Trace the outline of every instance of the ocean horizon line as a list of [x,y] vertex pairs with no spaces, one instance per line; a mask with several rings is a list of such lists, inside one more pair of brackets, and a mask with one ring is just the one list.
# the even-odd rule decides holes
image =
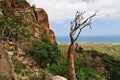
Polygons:
[[[109,43],[116,44],[120,44],[120,36],[81,36],[81,38],[80,36],[76,42],[81,43]],[[56,39],[59,44],[61,43],[65,44],[63,43],[69,44],[70,43],[70,39],[69,36],[60,36],[58,37],[57,35]]]

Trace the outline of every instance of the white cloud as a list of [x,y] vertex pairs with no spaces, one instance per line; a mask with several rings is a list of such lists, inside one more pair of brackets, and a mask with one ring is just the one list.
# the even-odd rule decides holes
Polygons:
[[98,11],[97,14],[97,16],[95,16],[99,19],[106,20],[119,20],[120,18],[120,4],[119,6],[120,0],[28,0],[26,1],[30,2],[31,5],[34,4],[36,5],[36,7],[44,8],[46,11],[48,13],[50,22],[64,22],[65,20],[72,19],[74,15],[77,10],[81,11],[92,12]]

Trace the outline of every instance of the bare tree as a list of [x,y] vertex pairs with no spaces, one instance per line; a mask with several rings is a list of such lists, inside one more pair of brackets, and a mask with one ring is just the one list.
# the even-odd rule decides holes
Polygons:
[[73,21],[71,21],[70,35],[69,33],[71,43],[70,44],[68,49],[67,58],[67,76],[70,78],[76,79],[76,76],[74,66],[74,45],[80,34],[83,28],[88,27],[86,26],[90,26],[91,29],[91,22],[92,18],[96,15],[96,12],[92,15],[89,17],[85,19],[83,18],[85,13],[86,12],[81,12],[77,11],[75,15],[75,17]]

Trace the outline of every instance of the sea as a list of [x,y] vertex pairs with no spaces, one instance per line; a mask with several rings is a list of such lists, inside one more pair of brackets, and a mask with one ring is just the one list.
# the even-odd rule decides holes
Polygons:
[[[120,44],[120,36],[80,36],[77,40],[76,42],[80,43],[84,42],[89,43],[87,42],[98,43],[109,43],[116,44]],[[69,44],[70,42],[70,38],[67,36],[57,36],[56,39],[58,44],[64,43]]]

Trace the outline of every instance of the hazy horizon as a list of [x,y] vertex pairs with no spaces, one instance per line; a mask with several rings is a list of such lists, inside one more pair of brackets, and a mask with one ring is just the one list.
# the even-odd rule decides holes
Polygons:
[[[120,44],[120,36],[80,36],[77,40],[76,42],[80,43],[81,42],[88,42],[101,43],[111,43]],[[70,39],[69,36],[64,36],[58,37],[57,35],[56,39],[58,43],[70,43]]]

